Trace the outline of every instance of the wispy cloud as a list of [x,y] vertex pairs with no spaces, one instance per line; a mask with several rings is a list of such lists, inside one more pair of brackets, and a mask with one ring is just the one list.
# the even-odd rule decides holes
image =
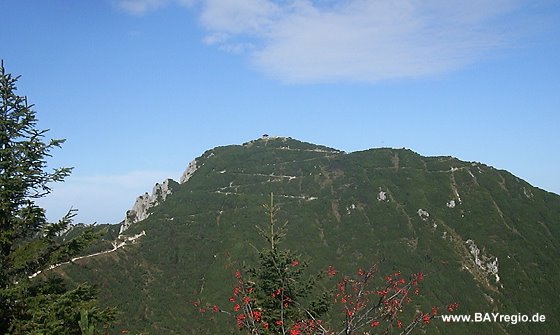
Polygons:
[[[230,51],[246,53],[255,67],[271,76],[289,82],[360,81],[373,82],[383,80],[439,74],[460,68],[477,60],[490,50],[504,44],[510,36],[506,28],[513,25],[504,19],[521,6],[522,0],[426,0],[422,1],[414,0],[300,0],[284,1],[262,0],[174,0],[175,3],[191,5],[196,2],[195,10],[199,11],[201,25],[207,32],[205,43]],[[125,0],[129,3],[136,2],[140,5],[150,3],[141,8],[154,7],[165,0]]]
[[149,11],[157,9],[167,4],[170,0],[118,0],[117,3],[118,7],[130,14],[135,15],[141,15]]
[[189,7],[193,5],[199,1],[197,0],[113,0],[116,6],[127,13],[133,15],[143,15],[149,12],[162,8],[171,4],[177,4],[185,7]]
[[177,172],[163,171],[133,171],[129,173],[117,175],[71,176],[63,183],[52,185],[54,191],[46,197],[39,199],[38,204],[47,210],[48,221],[56,221],[61,217],[72,207],[78,209],[77,221],[87,223],[117,223],[124,219],[126,211],[131,208],[138,196],[147,192],[151,193],[155,183],[160,183],[167,178],[178,180],[179,176]]

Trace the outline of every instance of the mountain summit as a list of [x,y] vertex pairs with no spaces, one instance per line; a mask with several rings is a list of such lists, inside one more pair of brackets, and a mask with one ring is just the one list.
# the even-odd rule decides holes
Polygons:
[[452,157],[424,157],[410,150],[383,148],[349,153],[288,138],[267,136],[243,144],[219,147],[209,150],[191,162],[179,182],[168,180],[155,186],[153,193],[141,196],[120,227],[120,238],[135,237],[135,243],[109,253],[76,261],[79,266],[64,266],[59,269],[77,280],[88,279],[99,283],[106,304],[119,305],[126,318],[123,328],[157,334],[213,334],[226,332],[216,323],[202,319],[190,303],[201,298],[211,301],[226,301],[231,287],[231,264],[235,261],[254,261],[254,249],[263,246],[254,225],[267,220],[261,206],[272,191],[281,209],[280,219],[289,221],[285,245],[310,260],[310,269],[321,269],[330,264],[347,273],[381,260],[381,271],[425,272],[425,294],[418,303],[423,306],[440,305],[450,301],[459,302],[461,314],[495,312],[512,315],[537,313],[546,315],[546,322],[538,324],[471,323],[435,324],[434,333],[472,334],[477,333],[516,334],[551,333],[560,328],[558,296],[560,272],[560,196],[534,187],[506,171],[496,169],[480,163],[465,162]]

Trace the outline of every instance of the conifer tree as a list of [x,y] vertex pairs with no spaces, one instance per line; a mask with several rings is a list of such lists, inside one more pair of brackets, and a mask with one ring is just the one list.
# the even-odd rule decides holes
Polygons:
[[267,246],[258,251],[259,262],[254,266],[247,266],[235,272],[235,277],[237,282],[229,299],[233,313],[226,309],[221,309],[217,306],[206,306],[210,310],[216,312],[221,311],[234,317],[238,329],[251,334],[287,334],[296,329],[304,329],[311,334],[324,334],[319,318],[327,312],[329,307],[328,301],[330,293],[316,286],[325,274],[321,272],[310,276],[304,275],[309,264],[294,251],[279,247],[286,235],[287,222],[279,226],[277,219],[278,207],[275,203],[271,192],[269,204],[263,206],[269,219],[268,223],[255,226],[260,234],[267,242]]
[[64,140],[52,139],[45,142],[45,135],[48,130],[41,130],[37,128],[36,114],[26,98],[16,94],[16,83],[19,78],[6,72],[2,61],[0,65],[0,263],[0,334],[12,333],[23,334],[80,334],[78,323],[81,310],[89,311],[93,319],[106,320],[111,316],[110,310],[96,310],[95,305],[95,291],[89,285],[81,285],[71,289],[60,279],[51,275],[35,276],[41,271],[56,263],[67,261],[98,236],[90,228],[76,238],[64,242],[58,237],[70,227],[75,213],[72,209],[58,223],[47,223],[45,210],[35,204],[34,200],[50,193],[50,183],[61,181],[70,174],[72,168],[59,168],[48,172],[46,159],[51,156],[51,150],[61,146]]

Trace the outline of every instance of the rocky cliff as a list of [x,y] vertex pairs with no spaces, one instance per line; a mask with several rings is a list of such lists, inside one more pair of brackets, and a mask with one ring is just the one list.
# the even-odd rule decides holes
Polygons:
[[[147,192],[137,198],[132,208],[127,211],[124,219],[121,224],[119,234],[121,234],[127,230],[131,225],[136,223],[145,219],[150,215],[153,208],[158,205],[168,197],[168,195],[172,194],[172,188],[171,184],[176,183],[174,180],[168,178],[161,183],[157,183],[154,185],[151,195]],[[196,159],[190,162],[180,179],[180,184],[187,182],[197,169],[197,162]]]

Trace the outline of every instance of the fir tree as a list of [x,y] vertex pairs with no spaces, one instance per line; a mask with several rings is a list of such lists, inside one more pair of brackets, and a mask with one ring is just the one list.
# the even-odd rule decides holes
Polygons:
[[39,130],[33,106],[28,104],[26,98],[16,94],[16,83],[19,78],[5,72],[3,60],[0,65],[0,265],[0,333],[37,334],[80,334],[78,323],[81,310],[90,311],[93,319],[105,321],[112,316],[110,310],[96,310],[95,305],[95,290],[86,284],[71,289],[60,279],[51,274],[40,276],[36,274],[54,264],[70,259],[98,236],[90,228],[79,236],[63,243],[59,236],[70,227],[74,213],[72,209],[58,223],[47,223],[45,210],[35,204],[34,200],[50,193],[50,183],[63,181],[70,173],[72,168],[60,168],[47,171],[47,160],[51,155],[51,150],[60,146],[65,140],[53,139],[45,142],[45,135],[48,130]]
[[236,284],[229,299],[231,307],[223,309],[215,305],[207,305],[201,312],[209,311],[226,313],[234,318],[236,326],[242,333],[253,334],[284,334],[293,333],[295,329],[306,330],[300,333],[326,334],[326,330],[322,326],[320,319],[328,310],[330,293],[317,285],[325,275],[323,272],[306,277],[307,262],[299,255],[289,249],[280,248],[280,244],[286,235],[287,222],[279,226],[277,220],[278,206],[274,204],[273,194],[270,194],[270,204],[264,205],[269,222],[255,227],[262,237],[268,242],[265,248],[258,250],[258,263],[253,266],[246,266],[235,272]]

